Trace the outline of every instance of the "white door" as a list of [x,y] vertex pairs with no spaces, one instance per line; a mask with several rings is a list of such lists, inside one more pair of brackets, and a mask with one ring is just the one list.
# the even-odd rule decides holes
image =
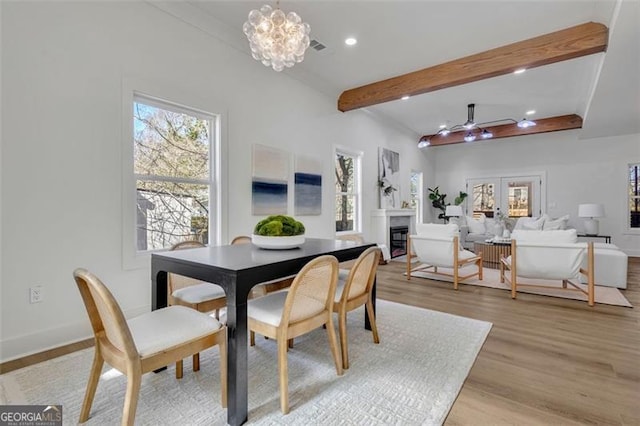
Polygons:
[[494,217],[499,211],[513,218],[524,217],[541,217],[544,194],[543,187],[544,181],[542,175],[531,175],[529,176],[507,176],[467,179],[467,215],[479,216],[483,214],[487,217]]

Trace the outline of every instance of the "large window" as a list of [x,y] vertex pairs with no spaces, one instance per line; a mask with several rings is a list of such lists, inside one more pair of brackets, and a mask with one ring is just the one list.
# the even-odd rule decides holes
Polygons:
[[336,195],[335,214],[336,232],[360,232],[360,160],[361,154],[346,152],[337,148],[335,156],[335,183]]
[[628,170],[628,210],[629,214],[627,223],[630,229],[640,230],[640,164],[630,164]]
[[212,220],[210,216],[212,195],[212,135],[217,134],[215,127],[217,123],[215,116],[155,99],[135,95],[133,103],[133,164],[135,180],[136,218],[136,247],[138,251],[149,251],[169,248],[177,242],[190,239],[208,243]]

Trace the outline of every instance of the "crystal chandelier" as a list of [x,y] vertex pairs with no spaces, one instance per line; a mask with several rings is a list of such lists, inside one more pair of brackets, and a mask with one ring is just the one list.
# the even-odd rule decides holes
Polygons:
[[279,1],[274,11],[270,5],[264,5],[258,10],[252,10],[243,26],[243,30],[249,41],[253,58],[261,62],[266,66],[270,66],[276,71],[280,72],[286,67],[291,67],[296,63],[302,62],[305,50],[310,46],[309,34],[310,30],[309,24],[303,22],[299,15],[294,12],[285,13],[279,9]]

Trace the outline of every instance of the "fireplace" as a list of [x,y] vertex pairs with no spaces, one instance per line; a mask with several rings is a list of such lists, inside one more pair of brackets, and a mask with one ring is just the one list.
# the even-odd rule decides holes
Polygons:
[[407,237],[409,230],[409,226],[394,226],[389,228],[389,232],[390,250],[391,258],[393,258],[407,254]]

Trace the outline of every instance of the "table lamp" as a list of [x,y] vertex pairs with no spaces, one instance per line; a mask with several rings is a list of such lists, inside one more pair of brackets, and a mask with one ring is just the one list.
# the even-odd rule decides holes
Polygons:
[[578,217],[585,218],[584,223],[585,234],[591,236],[598,235],[599,229],[599,224],[597,218],[605,216],[604,206],[601,204],[590,203],[586,204],[580,204],[578,211]]
[[[445,211],[445,215],[447,218],[458,217],[464,216],[463,215],[462,207],[459,205],[447,205]],[[451,222],[457,224],[456,222]]]

